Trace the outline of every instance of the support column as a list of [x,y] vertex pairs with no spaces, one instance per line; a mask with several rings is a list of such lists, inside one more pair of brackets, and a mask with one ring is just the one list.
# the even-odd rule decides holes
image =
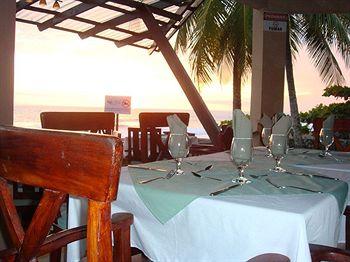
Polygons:
[[287,20],[288,16],[284,14],[268,13],[254,9],[253,14],[253,29],[252,80],[251,103],[251,108],[250,113],[253,126],[253,131],[257,131],[257,124],[263,112],[264,113],[271,117],[275,113],[283,111],[285,62],[286,52],[285,48]]
[[16,5],[16,1],[12,0],[1,0],[0,3],[0,124],[13,125],[14,96],[14,60],[15,38],[15,25]]
[[220,142],[218,136],[220,131],[218,126],[216,122],[203,100],[188,74],[179,59],[160,27],[153,16],[148,10],[147,7],[142,7],[142,18],[146,26],[151,33],[154,40],[158,46],[162,54],[183,90],[194,110],[198,118],[202,124],[213,144],[220,145]]

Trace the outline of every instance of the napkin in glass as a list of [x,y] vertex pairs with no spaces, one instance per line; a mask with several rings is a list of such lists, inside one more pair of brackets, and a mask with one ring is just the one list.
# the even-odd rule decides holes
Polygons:
[[273,123],[272,122],[271,118],[264,113],[262,118],[259,121],[260,124],[265,128],[271,128]]
[[237,138],[252,138],[252,125],[250,120],[241,110],[237,109],[235,109],[233,113],[233,127],[234,137]]
[[171,135],[172,134],[187,134],[187,125],[181,121],[181,119],[175,114],[167,116],[167,120],[169,127]]
[[292,120],[290,116],[286,115],[284,115],[273,125],[272,130],[272,134],[275,134],[288,135],[289,132],[291,128],[292,124]]
[[284,116],[286,116],[283,112],[279,112],[275,114],[274,114],[272,118],[272,126],[276,123]]
[[333,130],[334,121],[335,117],[335,115],[331,114],[327,117],[327,119],[323,121],[323,128],[327,129],[331,129]]

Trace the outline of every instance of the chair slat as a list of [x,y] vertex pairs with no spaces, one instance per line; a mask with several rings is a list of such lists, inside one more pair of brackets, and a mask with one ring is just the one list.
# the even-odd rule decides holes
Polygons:
[[42,198],[40,201],[33,218],[25,234],[22,247],[19,254],[19,261],[30,261],[38,252],[40,246],[45,240],[49,232],[52,225],[56,218],[62,204],[66,200],[67,194],[61,192],[49,190],[45,190]]
[[9,236],[12,246],[19,250],[22,244],[24,237],[24,232],[18,215],[14,204],[12,198],[10,190],[7,184],[6,180],[0,177],[0,206],[6,227],[8,228],[8,232]]

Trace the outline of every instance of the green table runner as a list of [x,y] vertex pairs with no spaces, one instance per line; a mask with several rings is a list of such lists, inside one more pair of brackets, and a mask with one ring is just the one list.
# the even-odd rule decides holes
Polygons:
[[[159,176],[165,176],[166,172],[161,172],[131,168],[128,169],[136,190],[138,194],[147,207],[151,212],[161,223],[165,223],[198,197],[207,196],[212,192],[222,188],[230,184],[232,179],[237,176],[236,168],[231,161],[210,162],[201,161],[199,162],[192,162],[192,165],[184,163],[183,168],[186,174],[179,176],[175,176],[170,179],[161,179],[145,184],[139,184],[138,181]],[[255,179],[251,178],[252,183],[232,189],[215,197],[239,195],[270,195],[293,194],[316,194],[311,192],[292,188],[279,189],[264,181],[268,176],[275,184],[286,186],[299,186],[310,189],[332,194],[337,200],[339,207],[339,211],[343,210],[346,202],[348,189],[348,184],[342,181],[319,178],[285,174],[280,174],[268,171],[271,166],[272,160],[260,159],[259,156],[257,161],[253,161],[246,171],[246,176],[269,174],[265,176]],[[189,172],[201,169],[211,164],[215,165],[213,169],[201,173],[201,175],[214,177],[222,179],[223,182],[209,179],[202,179],[194,176]],[[175,167],[174,161],[160,161],[146,164],[143,166],[161,168],[170,170]],[[309,173],[315,172],[305,171],[299,168],[289,166],[287,169],[292,172],[298,172],[303,171]]]

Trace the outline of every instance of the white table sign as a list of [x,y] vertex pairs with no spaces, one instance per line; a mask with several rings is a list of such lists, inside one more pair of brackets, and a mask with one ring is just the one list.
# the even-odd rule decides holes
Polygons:
[[270,13],[266,13],[265,11],[264,16],[264,31],[273,32],[286,32],[287,27],[288,15],[286,14]]
[[112,112],[120,114],[130,114],[131,112],[131,97],[129,96],[105,96],[105,112]]

